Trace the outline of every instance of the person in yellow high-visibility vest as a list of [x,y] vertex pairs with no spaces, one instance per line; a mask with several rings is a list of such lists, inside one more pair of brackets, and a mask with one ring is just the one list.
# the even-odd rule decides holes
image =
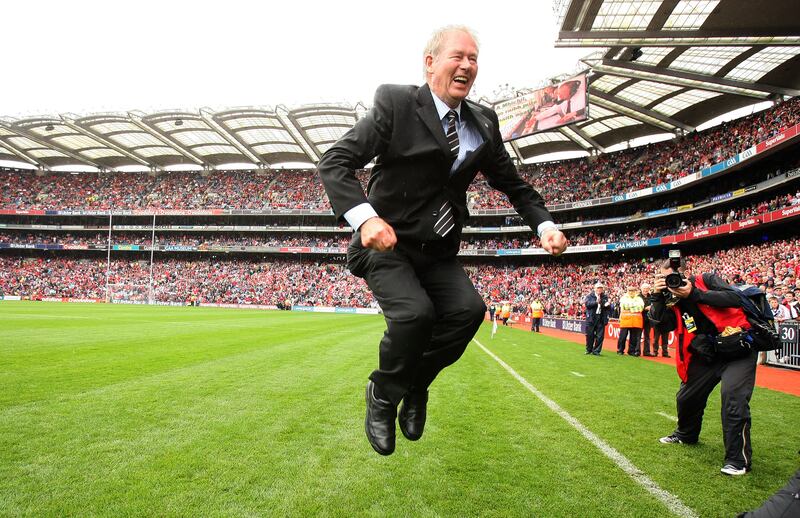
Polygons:
[[532,323],[531,332],[540,332],[540,324],[544,314],[543,309],[543,305],[537,297],[531,304],[531,311]]
[[637,286],[633,285],[629,285],[626,292],[620,299],[620,333],[617,345],[617,354],[621,355],[625,354],[626,340],[630,337],[628,345],[628,354],[634,356],[640,356],[640,342],[643,323],[643,312],[645,305],[644,301],[638,292]]
[[504,302],[502,306],[501,316],[503,323],[504,327],[508,325],[508,321],[511,315],[511,304],[507,302]]

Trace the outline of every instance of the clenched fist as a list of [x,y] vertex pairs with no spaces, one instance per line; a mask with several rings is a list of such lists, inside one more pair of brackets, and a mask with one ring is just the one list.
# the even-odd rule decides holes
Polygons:
[[360,228],[362,246],[373,249],[377,251],[385,251],[394,249],[397,242],[397,238],[393,228],[380,217],[372,217],[364,222]]
[[546,251],[554,256],[558,256],[564,252],[568,245],[566,237],[559,229],[552,228],[544,231],[540,239],[542,248]]

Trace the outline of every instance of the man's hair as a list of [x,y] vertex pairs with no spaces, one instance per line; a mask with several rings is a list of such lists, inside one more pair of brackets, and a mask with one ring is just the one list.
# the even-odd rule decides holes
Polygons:
[[423,55],[423,78],[427,83],[428,73],[424,58],[429,54],[435,57],[439,54],[440,48],[448,33],[458,31],[468,34],[475,42],[479,48],[479,42],[474,32],[469,27],[462,25],[449,25],[439,28],[434,32],[424,48]]

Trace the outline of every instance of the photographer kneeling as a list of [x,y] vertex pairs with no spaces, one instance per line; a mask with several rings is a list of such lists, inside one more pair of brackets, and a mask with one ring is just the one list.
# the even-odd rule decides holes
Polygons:
[[721,414],[725,452],[725,460],[721,472],[727,475],[745,475],[751,468],[750,417],[749,402],[754,388],[757,352],[750,346],[750,325],[743,310],[741,297],[734,289],[715,274],[707,273],[687,279],[683,276],[685,266],[678,251],[670,251],[670,259],[660,264],[660,273],[656,275],[653,285],[654,295],[649,317],[666,331],[674,330],[676,339],[676,362],[678,373],[682,381],[677,397],[678,426],[672,434],[659,440],[666,444],[692,444],[698,441],[705,407],[710,394],[721,381],[722,410]]

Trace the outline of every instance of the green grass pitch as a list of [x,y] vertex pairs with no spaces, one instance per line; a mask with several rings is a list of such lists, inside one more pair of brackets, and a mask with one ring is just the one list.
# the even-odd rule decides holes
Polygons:
[[[385,327],[381,317],[193,308],[0,302],[0,516],[443,516],[630,517],[671,516],[669,510],[474,344],[432,386],[425,437],[412,444],[399,435],[395,455],[380,458],[363,437],[364,385],[377,360],[377,343]],[[729,516],[756,507],[786,481],[800,464],[800,398],[756,387],[752,401],[754,470],[746,477],[728,478],[719,473],[723,458],[718,388],[711,397],[699,446],[661,445],[656,439],[672,431],[678,380],[674,367],[617,355],[584,356],[581,345],[503,327],[493,340],[486,324],[476,338],[538,389],[625,456],[645,474],[701,516]]]

